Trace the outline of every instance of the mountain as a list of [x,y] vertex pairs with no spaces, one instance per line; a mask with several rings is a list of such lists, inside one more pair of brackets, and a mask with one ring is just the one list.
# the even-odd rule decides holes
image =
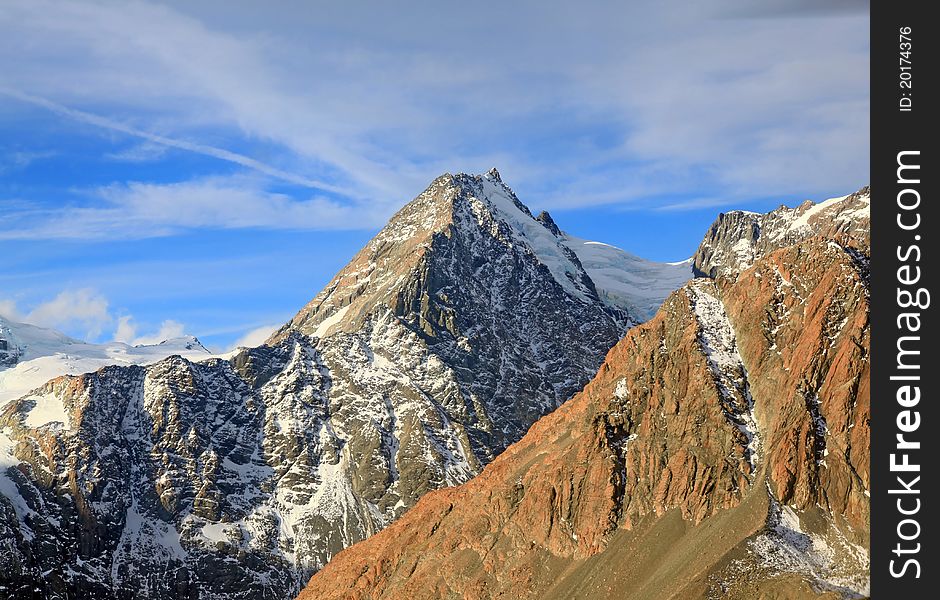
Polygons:
[[166,340],[158,344],[142,345],[131,345],[121,342],[111,342],[103,344],[93,344],[71,338],[55,330],[13,321],[0,316],[0,410],[10,401],[20,397],[50,380],[61,375],[74,375],[93,371],[105,366],[115,364],[144,364],[153,363],[175,354],[195,360],[208,357],[210,353],[194,336],[185,336]]
[[695,256],[696,269],[717,277],[698,277],[671,295],[652,320],[632,329],[609,352],[597,374],[577,396],[541,420],[467,484],[426,494],[411,511],[380,533],[341,552],[311,580],[299,599],[416,598],[664,599],[861,598],[868,595],[870,508],[870,366],[868,189],[842,199],[759,215],[728,213],[717,219]]
[[[598,248],[562,233],[546,214],[536,219],[493,170],[484,175],[444,175],[404,207],[308,305],[261,347],[243,350],[229,359],[191,361],[177,355],[149,366],[109,366],[87,375],[58,377],[9,404],[0,414],[0,516],[0,589],[19,597],[148,598],[283,598],[295,595],[307,579],[341,549],[383,529],[429,491],[466,482],[544,416],[577,392],[594,374],[611,346],[675,285],[691,276],[689,265],[656,265],[611,247]],[[43,425],[32,424],[27,415],[50,405],[66,418]],[[662,274],[669,282],[644,281]]]
[[808,200],[794,208],[783,206],[766,214],[743,211],[733,211],[719,215],[692,259],[695,274],[712,277],[742,272],[758,258],[777,248],[820,235],[834,239],[850,239],[854,245],[863,244],[863,251],[868,252],[866,241],[870,231],[870,188],[867,186],[852,194],[815,203]]

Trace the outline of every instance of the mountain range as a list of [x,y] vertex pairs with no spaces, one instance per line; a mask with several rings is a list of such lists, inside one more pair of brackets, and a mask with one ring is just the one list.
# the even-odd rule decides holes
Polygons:
[[693,259],[698,276],[670,295],[654,318],[630,330],[607,355],[595,378],[574,398],[541,420],[466,485],[428,493],[411,511],[381,533],[340,553],[313,578],[300,599],[450,598],[643,599],[865,598],[869,594],[870,470],[870,325],[869,320],[870,192],[867,188],[845,197],[761,215],[736,211],[719,216]]
[[181,355],[196,361],[212,354],[193,335],[168,339],[156,344],[140,344],[134,345],[117,341],[100,344],[94,344],[72,338],[52,329],[14,321],[0,315],[0,410],[10,401],[20,397],[50,380],[61,375],[76,375],[93,371],[108,365],[121,364],[129,365],[153,363],[172,355]]
[[[400,211],[317,296],[260,347],[240,350],[228,358],[207,356],[196,340],[177,340],[155,349],[78,349],[76,341],[32,333],[50,341],[39,354],[54,358],[57,378],[39,381],[24,375],[38,343],[23,343],[25,327],[0,329],[0,382],[17,393],[0,410],[0,598],[291,598],[315,572],[304,597],[621,597],[627,581],[638,597],[688,597],[689,590],[723,590],[743,598],[755,590],[864,596],[868,506],[868,192],[762,215],[733,211],[720,216],[691,260],[673,264],[649,262],[611,246],[567,235],[547,213],[532,214],[494,170],[482,175],[443,175]],[[59,344],[89,358],[65,369]],[[762,575],[752,587],[735,573],[756,571]],[[172,357],[150,361],[173,346]]]
[[[534,217],[493,170],[482,176],[444,175],[404,207],[308,305],[260,347],[241,351],[228,359],[191,360],[177,355],[148,366],[108,366],[90,374],[58,376],[8,404],[0,415],[0,455],[6,498],[0,498],[0,526],[7,588],[100,598],[176,598],[289,597],[338,551],[379,531],[410,508],[427,491],[466,482],[538,420],[577,392],[594,375],[604,356],[628,328],[645,319],[669,291],[691,277],[689,263],[673,265],[645,261],[613,247],[567,236],[546,212]],[[65,419],[41,424],[29,420],[38,407],[54,406]]]

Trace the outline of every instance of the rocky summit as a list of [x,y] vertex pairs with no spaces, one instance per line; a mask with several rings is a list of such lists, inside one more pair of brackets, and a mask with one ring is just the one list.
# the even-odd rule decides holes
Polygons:
[[[290,598],[313,573],[344,548],[385,528],[431,490],[464,483],[525,434],[530,426],[581,389],[626,330],[653,313],[667,295],[692,275],[689,263],[671,265],[648,262],[612,247],[567,236],[546,213],[535,218],[493,170],[485,175],[444,175],[404,208],[308,305],[261,347],[243,350],[229,359],[193,360],[176,355],[147,366],[107,366],[89,374],[60,376],[9,402],[0,413],[0,598],[179,599]],[[5,347],[0,359],[12,365],[18,359]]]
[[851,247],[860,247],[862,252],[869,254],[868,241],[870,234],[870,188],[866,186],[853,194],[816,203],[806,201],[794,208],[784,206],[765,214],[743,211],[732,211],[721,214],[710,228],[692,260],[694,273],[714,278],[719,275],[730,276],[742,272],[759,258],[772,250],[816,236],[822,236],[836,240],[851,240]]
[[715,222],[694,259],[700,276],[671,295],[652,320],[630,330],[609,353],[594,379],[573,399],[539,421],[468,484],[426,494],[411,511],[382,532],[341,552],[312,579],[300,599],[458,598],[623,599],[863,598],[868,595],[870,368],[868,189],[846,197],[766,214],[727,213]]

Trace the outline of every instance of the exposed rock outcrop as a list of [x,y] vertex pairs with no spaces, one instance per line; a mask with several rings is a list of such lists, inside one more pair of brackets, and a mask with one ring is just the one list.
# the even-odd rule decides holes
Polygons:
[[866,186],[853,194],[816,203],[807,200],[795,208],[782,207],[765,214],[743,211],[732,211],[721,214],[710,228],[693,258],[693,269],[697,275],[712,277],[741,273],[755,261],[774,250],[816,236],[840,241],[843,245],[859,247],[864,254],[869,254],[870,224],[870,188]]

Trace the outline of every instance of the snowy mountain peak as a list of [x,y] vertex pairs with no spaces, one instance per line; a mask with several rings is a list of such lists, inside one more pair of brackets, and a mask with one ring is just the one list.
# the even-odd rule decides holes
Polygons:
[[[276,342],[293,330],[319,337],[358,330],[364,322],[371,320],[387,310],[400,314],[429,279],[440,280],[441,256],[456,252],[455,260],[472,260],[478,265],[504,260],[506,256],[520,253],[532,266],[543,265],[563,292],[583,302],[595,302],[597,297],[592,283],[575,255],[539,221],[498,176],[492,171],[484,175],[446,174],[437,178],[420,194],[396,213],[390,221],[316,297],[269,341]],[[489,253],[482,253],[471,246],[491,241]]]
[[[171,348],[197,352],[203,352],[210,355],[210,352],[201,342],[196,336],[188,335],[174,338],[170,338],[162,341],[156,345],[166,348]],[[149,345],[136,345],[135,348],[144,348]]]
[[[534,267],[545,268],[560,292],[582,303],[592,304],[600,301],[619,323],[640,322],[652,315],[667,295],[691,276],[689,265],[671,265],[646,261],[614,247],[566,235],[546,211],[535,216],[493,169],[484,175],[446,174],[435,179],[427,189],[397,212],[390,221],[309,304],[268,341],[275,344],[293,330],[318,337],[354,331],[387,309],[399,313],[428,278],[441,279],[435,269],[440,253],[458,252],[454,260],[469,260],[475,264],[492,263],[519,252]],[[490,253],[478,253],[471,247],[485,239],[494,242]]]

